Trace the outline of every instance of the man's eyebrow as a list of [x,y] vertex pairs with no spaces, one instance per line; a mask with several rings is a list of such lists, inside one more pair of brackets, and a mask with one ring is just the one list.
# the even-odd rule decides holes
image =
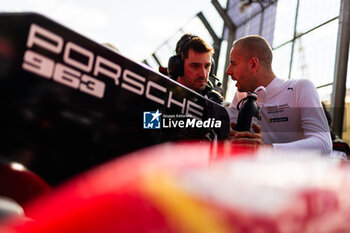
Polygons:
[[[195,62],[190,62],[190,64],[202,64],[202,62],[197,62],[193,61]],[[203,63],[206,64],[213,64],[210,62],[206,62],[208,63]]]
[[198,62],[192,62],[189,64],[194,65],[200,65],[202,63]]

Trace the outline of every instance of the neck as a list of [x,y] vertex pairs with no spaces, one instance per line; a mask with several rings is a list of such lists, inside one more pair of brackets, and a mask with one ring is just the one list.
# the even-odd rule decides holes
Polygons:
[[272,82],[275,77],[275,75],[273,74],[269,76],[265,81],[263,85],[265,87],[266,87]]
[[266,87],[272,82],[275,77],[275,75],[272,70],[268,71],[260,72],[260,74],[258,74],[258,85],[256,87],[262,86]]

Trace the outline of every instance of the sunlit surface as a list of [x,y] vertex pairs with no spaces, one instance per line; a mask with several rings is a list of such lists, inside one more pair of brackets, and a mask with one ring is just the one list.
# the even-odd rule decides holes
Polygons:
[[22,165],[18,163],[12,162],[10,165],[12,169],[19,171],[23,171],[27,169]]

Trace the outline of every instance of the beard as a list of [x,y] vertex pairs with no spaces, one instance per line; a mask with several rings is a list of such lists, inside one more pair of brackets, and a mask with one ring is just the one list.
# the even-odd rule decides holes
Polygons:
[[198,90],[204,90],[206,86],[208,79],[206,78],[196,78],[194,84],[195,88]]

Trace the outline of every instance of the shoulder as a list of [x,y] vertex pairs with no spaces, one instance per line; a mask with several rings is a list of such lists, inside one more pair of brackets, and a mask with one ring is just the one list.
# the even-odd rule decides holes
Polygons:
[[305,79],[299,79],[297,80],[293,80],[296,86],[297,86],[302,89],[315,89],[315,86],[311,80]]
[[314,91],[316,90],[315,86],[312,81],[311,81],[307,79],[289,79],[291,80],[286,80],[284,84],[284,87],[288,89],[286,90],[293,90],[297,92],[302,92],[306,91],[306,92],[310,91]]
[[284,84],[284,85],[288,85],[299,86],[304,84],[309,85],[313,85],[313,83],[308,79],[289,79],[287,80],[283,80]]
[[301,79],[296,81],[296,91],[295,93],[299,104],[305,106],[312,107],[316,107],[314,106],[320,107],[321,105],[320,99],[317,91],[313,82],[307,79]]

